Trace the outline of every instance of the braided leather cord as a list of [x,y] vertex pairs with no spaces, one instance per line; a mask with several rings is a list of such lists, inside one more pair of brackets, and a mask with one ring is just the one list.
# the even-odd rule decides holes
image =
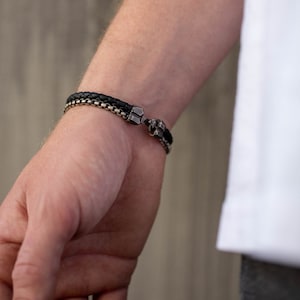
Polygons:
[[172,135],[165,125],[164,122],[158,119],[148,119],[144,118],[144,114],[143,109],[127,103],[116,98],[102,94],[97,93],[93,92],[79,92],[70,95],[66,101],[64,112],[65,113],[71,108],[76,106],[87,105],[93,106],[107,110],[115,114],[134,125],[144,124],[148,127],[148,131],[150,135],[157,139],[161,144],[165,150],[167,154],[170,152],[173,141]]
[[111,97],[106,95],[92,92],[79,92],[73,94],[69,96],[66,102],[66,103],[70,103],[70,102],[85,98],[88,99],[114,105],[119,108],[123,110],[124,112],[129,113],[133,107],[134,106],[127,103],[116,98]]
[[[65,112],[70,108],[74,106],[81,105],[88,105],[97,106],[102,103],[107,105],[108,106],[103,105],[102,106],[104,109],[109,107],[109,106],[113,106],[114,109],[118,109],[126,114],[127,117],[134,106],[127,103],[116,98],[111,97],[106,95],[92,92],[79,92],[73,94],[69,96],[66,102],[65,111],[63,112]],[[110,110],[112,109],[108,109],[106,110]]]

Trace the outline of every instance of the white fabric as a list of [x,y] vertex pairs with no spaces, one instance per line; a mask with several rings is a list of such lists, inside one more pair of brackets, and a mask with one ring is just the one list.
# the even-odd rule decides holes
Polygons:
[[245,0],[239,68],[238,87],[234,122],[227,192],[222,212],[217,245],[219,249],[223,250],[248,254],[264,260],[290,265],[300,266],[300,0]]

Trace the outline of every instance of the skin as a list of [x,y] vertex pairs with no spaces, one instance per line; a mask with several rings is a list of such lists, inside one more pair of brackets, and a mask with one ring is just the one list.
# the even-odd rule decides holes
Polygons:
[[[64,115],[47,141],[22,172],[0,207],[0,299],[6,300],[87,299],[88,295],[94,294],[94,299],[109,300],[125,300],[131,277],[152,225],[158,208],[166,155],[158,142],[147,135],[143,128],[130,125],[108,112],[90,107],[74,107]],[[80,85],[79,90],[94,91],[114,96],[144,108],[147,116],[163,119],[170,129],[198,89],[230,49],[239,36],[243,4],[241,0],[183,0],[126,0],[123,4],[102,41]]]

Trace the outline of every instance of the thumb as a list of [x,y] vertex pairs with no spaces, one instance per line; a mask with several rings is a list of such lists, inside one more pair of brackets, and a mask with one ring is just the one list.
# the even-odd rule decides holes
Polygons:
[[21,247],[12,273],[13,285],[13,300],[24,300],[41,299],[39,300],[53,299],[56,284],[56,280],[60,265],[60,259],[65,245],[69,238],[67,231],[59,222],[55,222],[53,217],[53,221],[29,222],[23,243]]

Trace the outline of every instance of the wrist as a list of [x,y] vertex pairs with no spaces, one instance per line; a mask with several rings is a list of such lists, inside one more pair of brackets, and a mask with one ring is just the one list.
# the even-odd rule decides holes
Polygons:
[[[78,89],[78,92],[85,91],[89,91],[107,95],[121,100],[136,106],[143,108],[145,115],[149,118],[157,118],[163,120],[169,129],[174,125],[176,119],[173,113],[177,110],[166,109],[167,103],[164,103],[164,99],[174,99],[175,97],[169,93],[168,94],[162,90],[157,89],[148,81],[147,88],[145,83],[141,85],[134,84],[135,80],[129,79],[127,74],[126,78],[127,86],[119,85],[116,81],[105,79],[94,82],[90,79],[89,84],[81,84]],[[98,77],[115,78],[121,75],[109,75],[103,71],[98,73]]]
[[55,130],[58,141],[66,139],[71,148],[74,144],[78,147],[94,147],[94,153],[99,153],[99,155],[108,155],[104,158],[107,162],[112,161],[121,165],[128,166],[132,159],[132,152],[131,137],[128,131],[127,124],[121,119],[120,119],[106,111],[86,106],[82,106],[78,107],[74,107],[64,115]]
[[[168,128],[172,128],[183,108],[188,101],[183,99],[191,99],[193,92],[183,76],[176,76],[163,71],[166,67],[145,60],[147,49],[139,49],[138,45],[133,46],[125,44],[116,40],[106,38],[101,44],[98,49],[79,86],[78,91],[91,91],[108,95],[121,99],[134,105],[142,107],[149,118],[158,118],[164,120]],[[172,109],[169,108],[172,104]]]

